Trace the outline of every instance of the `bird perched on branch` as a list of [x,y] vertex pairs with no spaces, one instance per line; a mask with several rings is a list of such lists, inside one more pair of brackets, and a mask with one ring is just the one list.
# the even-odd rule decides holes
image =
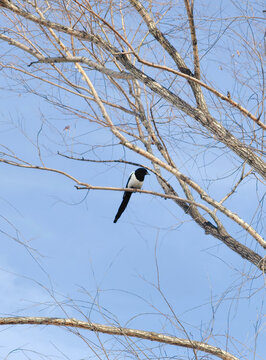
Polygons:
[[[126,186],[126,188],[135,189],[141,189],[146,175],[149,175],[148,171],[144,168],[138,168],[138,169],[131,173],[128,179]],[[124,211],[127,205],[132,194],[132,192],[129,192],[125,191],[124,193],[122,202],[120,206],[113,222],[116,223]]]

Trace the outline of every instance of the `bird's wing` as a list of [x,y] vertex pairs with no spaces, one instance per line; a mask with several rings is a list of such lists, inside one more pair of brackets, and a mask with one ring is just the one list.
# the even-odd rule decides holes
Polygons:
[[126,188],[130,187],[129,184],[133,174],[135,173],[133,172],[132,172],[129,177],[126,185]]

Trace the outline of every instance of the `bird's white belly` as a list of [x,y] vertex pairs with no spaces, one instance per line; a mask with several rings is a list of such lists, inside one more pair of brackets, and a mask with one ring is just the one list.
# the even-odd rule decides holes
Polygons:
[[130,178],[129,182],[127,186],[129,188],[141,189],[143,184],[143,181],[139,181],[136,177],[134,173],[133,172]]

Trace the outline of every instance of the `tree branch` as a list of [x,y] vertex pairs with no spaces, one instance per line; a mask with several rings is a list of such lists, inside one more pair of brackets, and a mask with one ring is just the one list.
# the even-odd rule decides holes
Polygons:
[[34,64],[43,63],[83,63],[96,70],[104,74],[114,78],[131,80],[135,77],[131,74],[123,71],[119,72],[109,69],[93,61],[92,61],[85,57],[69,56],[69,55],[65,57],[49,57],[43,58],[38,61],[31,62],[28,66],[30,66]]
[[[151,154],[140,148],[130,143],[126,140],[123,141],[127,141],[124,145],[135,150],[164,168],[172,173],[183,181],[189,185],[199,193],[202,199],[222,212],[228,217],[240,225],[244,229],[264,248],[266,248],[266,242],[252,227],[236,214],[234,213],[218,202],[210,197],[199,185],[183,174],[175,168],[166,164]],[[81,182],[72,176],[67,173],[63,171],[51,168],[33,165],[31,164],[22,164],[15,161],[0,158],[0,162],[19,167],[35,169],[42,170],[59,173],[69,178],[81,186],[87,187],[91,185]],[[114,131],[118,133],[119,138],[124,139],[123,135],[122,135],[115,129]],[[210,214],[214,214],[211,211]],[[209,208],[206,207],[205,210]],[[186,200],[181,198],[182,200]]]
[[198,51],[197,40],[195,26],[194,22],[193,9],[193,0],[191,6],[189,0],[184,0],[188,17],[189,21],[190,30],[192,43],[193,48],[194,66],[194,74],[197,79],[200,79],[200,67]]
[[238,358],[227,352],[217,347],[207,344],[203,342],[180,338],[159,333],[135,329],[111,326],[96,323],[81,321],[73,318],[69,319],[65,318],[34,317],[2,317],[0,320],[0,325],[50,325],[62,327],[70,327],[83,329],[95,332],[127,337],[133,337],[151,341],[155,341],[157,342],[196,350],[211,354],[223,360],[239,360]]
[[[222,241],[230,248],[244,258],[251,262],[256,266],[263,272],[266,268],[265,260],[259,255],[244,245],[240,243],[227,234],[225,230],[217,228],[209,222],[204,220],[204,222],[198,221],[201,219],[195,219],[198,224],[205,229],[206,234],[211,234]],[[124,188],[120,188],[100,187],[91,185],[80,181],[71,175],[63,171],[56,169],[45,167],[38,166],[29,164],[25,162],[19,164],[17,161],[2,159],[0,157],[0,162],[19,167],[26,168],[41,170],[45,171],[54,172],[65,176],[72,180],[79,186],[84,189],[107,190],[121,191],[140,192],[151,194],[157,194],[144,190],[130,189]],[[175,200],[182,204],[187,203],[198,206],[202,208],[209,213],[209,214],[215,221],[216,217],[215,214],[206,207],[203,205],[190,200],[173,195],[169,194],[162,194],[158,193],[158,196]],[[261,238],[259,234],[250,226],[241,219],[240,220],[249,227],[247,230],[249,232],[254,232],[257,237]],[[21,161],[21,160],[17,158],[15,159]],[[236,216],[236,214],[232,214]],[[263,243],[261,244],[263,247]]]

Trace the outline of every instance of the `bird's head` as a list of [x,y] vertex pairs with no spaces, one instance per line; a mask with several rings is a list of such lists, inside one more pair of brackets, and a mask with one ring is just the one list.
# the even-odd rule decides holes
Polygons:
[[146,169],[144,168],[137,168],[139,169],[135,170],[136,177],[140,179],[143,178],[143,180],[146,175],[150,175]]

